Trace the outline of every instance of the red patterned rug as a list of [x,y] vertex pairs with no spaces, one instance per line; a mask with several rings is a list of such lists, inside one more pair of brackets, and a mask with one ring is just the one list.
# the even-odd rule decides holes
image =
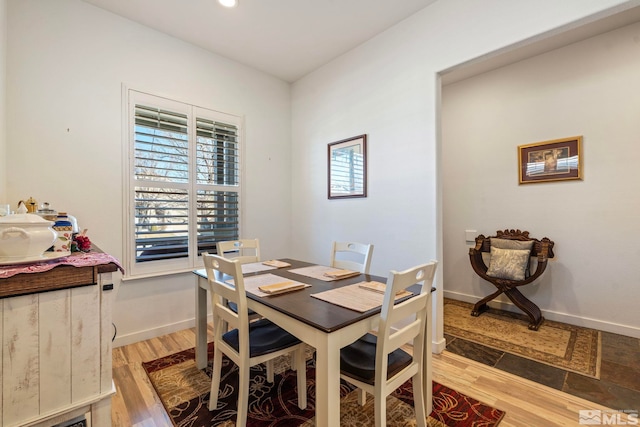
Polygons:
[[[196,369],[194,348],[142,364],[151,382],[169,415],[176,427],[235,426],[237,396],[235,392],[238,380],[237,366],[225,357],[223,363],[219,408],[213,412],[208,410],[211,370],[212,344],[209,348],[209,366],[204,370]],[[272,385],[266,381],[266,373],[261,365],[251,369],[249,412],[247,422],[247,427],[278,426],[313,426],[315,410],[315,366],[312,358],[307,362],[307,383],[308,405],[304,411],[297,407],[296,374],[288,368],[288,357],[282,357],[277,364],[275,381]],[[498,425],[504,415],[503,411],[491,407],[435,382],[433,386],[433,410],[428,419],[430,427],[459,427],[476,426],[489,427]],[[374,425],[373,398],[369,398],[364,408],[357,403],[357,394],[349,384],[341,383],[341,426],[361,426]],[[387,426],[412,426],[416,424],[413,406],[412,383],[408,381],[387,399]]]

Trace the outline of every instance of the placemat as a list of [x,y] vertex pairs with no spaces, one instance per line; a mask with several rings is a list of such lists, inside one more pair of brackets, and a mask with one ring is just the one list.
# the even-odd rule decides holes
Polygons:
[[[292,289],[288,291],[293,291],[312,286],[309,284],[299,282],[279,276],[269,273],[260,275],[252,276],[244,278],[245,291],[261,297],[273,296],[260,290],[259,287],[280,283],[287,282],[299,283],[305,285],[300,288]],[[235,282],[231,278],[228,283],[232,284]],[[274,295],[281,295],[283,292]]]
[[255,273],[264,271],[273,270],[277,268],[278,267],[271,266],[264,264],[261,262],[256,262],[252,263],[242,264],[241,269],[242,269],[242,273],[243,275],[251,273]]
[[[384,293],[365,288],[360,286],[371,282],[360,282],[355,284],[329,290],[314,294],[311,294],[311,296],[333,304],[359,312],[365,312],[381,306],[384,298]],[[405,291],[396,295],[396,300],[412,294],[409,292]]]
[[[345,270],[333,267],[318,265],[313,266],[305,267],[289,270],[290,272],[324,281],[333,281],[338,280],[345,277],[331,277],[324,274],[327,273],[344,272]],[[359,275],[360,273],[354,271],[354,275]]]

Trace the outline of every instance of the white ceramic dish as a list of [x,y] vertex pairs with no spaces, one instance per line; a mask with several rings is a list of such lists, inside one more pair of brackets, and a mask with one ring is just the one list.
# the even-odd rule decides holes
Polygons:
[[16,258],[10,257],[0,257],[0,265],[17,265],[45,261],[53,260],[69,256],[71,255],[71,252],[46,252],[42,255],[31,257]]
[[0,217],[0,258],[8,260],[13,259],[32,258],[41,256],[55,241],[59,234],[50,227],[55,223],[46,220],[38,215],[27,213],[25,214],[17,214]]

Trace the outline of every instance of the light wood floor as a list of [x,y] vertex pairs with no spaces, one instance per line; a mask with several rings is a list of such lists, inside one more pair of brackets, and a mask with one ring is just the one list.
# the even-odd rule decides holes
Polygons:
[[[506,412],[500,427],[516,426],[520,427],[579,426],[578,417],[579,410],[609,410],[604,407],[467,359],[445,351],[443,354],[433,356],[433,380]],[[113,399],[112,414],[113,426],[122,427],[167,427],[172,425],[141,366],[141,362],[151,360],[195,346],[195,333],[193,328],[160,337],[113,349],[113,375],[117,393]]]

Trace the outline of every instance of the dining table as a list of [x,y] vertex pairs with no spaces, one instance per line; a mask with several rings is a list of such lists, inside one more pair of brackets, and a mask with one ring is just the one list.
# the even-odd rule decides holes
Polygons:
[[[277,260],[290,265],[280,268],[259,267],[263,263],[254,263],[258,267],[253,269],[248,265],[243,266],[243,275],[246,289],[249,280],[254,276],[267,274],[278,276],[284,280],[300,282],[310,285],[294,291],[268,296],[247,292],[247,303],[249,308],[291,333],[302,341],[315,348],[316,354],[315,395],[315,425],[321,427],[340,426],[340,349],[350,344],[368,332],[376,329],[380,319],[381,307],[377,306],[363,312],[328,302],[312,295],[362,282],[375,282],[386,283],[386,278],[367,274],[358,274],[345,278],[330,280],[302,275],[297,272],[317,265],[312,263],[288,258]],[[204,369],[207,364],[207,332],[208,312],[207,293],[209,286],[205,269],[194,270],[196,281],[195,309],[196,313],[196,364],[199,369]],[[431,297],[429,297],[423,362],[423,378],[426,413],[430,414],[432,410],[431,353]],[[407,289],[414,293],[420,293],[421,285],[415,285]]]

